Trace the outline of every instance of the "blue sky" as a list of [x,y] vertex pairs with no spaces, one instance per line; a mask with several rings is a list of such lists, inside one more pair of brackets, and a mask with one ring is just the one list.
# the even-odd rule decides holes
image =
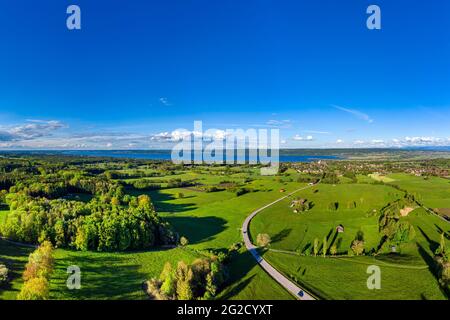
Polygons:
[[[424,1],[300,0],[161,0],[155,1],[27,0],[2,3],[0,10],[0,148],[114,149],[165,147],[178,128],[193,129],[193,120],[202,120],[204,129],[265,128],[280,128],[283,147],[367,147],[425,145],[450,145],[450,2],[445,0]],[[66,7],[71,4],[79,4],[82,14],[82,30],[70,31],[66,28]],[[382,30],[366,29],[366,9],[372,3],[381,7]]]

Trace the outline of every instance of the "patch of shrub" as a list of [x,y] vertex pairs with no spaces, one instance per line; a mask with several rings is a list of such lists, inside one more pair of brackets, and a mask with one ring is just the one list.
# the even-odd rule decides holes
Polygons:
[[261,247],[266,247],[270,245],[271,239],[269,235],[267,234],[259,234],[257,235],[257,239],[256,241],[258,246]]
[[8,274],[9,270],[8,269],[4,264],[0,264],[0,286],[5,285],[8,281]]
[[185,237],[183,235],[180,239],[180,245],[183,246],[187,246],[189,244],[189,240]]
[[140,190],[144,190],[148,191],[161,189],[161,184],[154,183],[153,181],[144,179],[139,179],[132,184],[134,188]]
[[182,261],[178,262],[176,269],[167,261],[158,279],[152,279],[147,282],[147,292],[153,299],[162,300],[183,300],[206,299],[211,299],[216,296],[226,280],[227,276],[224,266],[218,260],[216,256],[211,258],[197,259],[190,265]]
[[23,274],[24,283],[20,292],[16,298],[20,300],[45,300],[49,298],[49,280],[53,271],[54,266],[53,247],[49,241],[45,241],[32,253],[30,255]]
[[250,192],[251,191],[247,188],[240,188],[238,189],[237,189],[235,193],[237,195],[235,196],[240,196]]
[[351,247],[351,249],[354,255],[355,254],[357,256],[362,255],[364,251],[364,241],[356,239],[352,242]]
[[328,209],[332,211],[337,211],[339,207],[339,203],[337,202],[332,202],[328,205]]

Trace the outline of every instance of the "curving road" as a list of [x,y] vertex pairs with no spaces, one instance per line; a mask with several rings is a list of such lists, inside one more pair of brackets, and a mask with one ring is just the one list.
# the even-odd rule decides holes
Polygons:
[[250,252],[257,262],[271,277],[292,294],[299,300],[317,300],[313,296],[287,278],[279,272],[260,256],[258,252],[257,247],[253,245],[249,237],[248,230],[249,225],[251,221],[258,213],[267,208],[281,201],[302,190],[304,190],[311,187],[315,185],[308,185],[308,186],[298,189],[275,201],[267,205],[252,212],[245,220],[242,226],[242,234],[246,248]]

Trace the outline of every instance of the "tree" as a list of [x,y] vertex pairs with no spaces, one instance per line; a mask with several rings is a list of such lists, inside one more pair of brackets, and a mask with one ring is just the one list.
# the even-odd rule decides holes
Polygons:
[[330,254],[334,256],[337,254],[337,246],[338,245],[334,244],[330,247]]
[[257,245],[260,247],[266,247],[270,244],[271,240],[270,236],[267,234],[258,234],[257,237]]
[[39,277],[33,278],[25,282],[20,292],[17,296],[17,300],[44,300],[48,299],[49,295],[49,287],[48,280],[43,277]]
[[146,282],[147,286],[147,291],[151,297],[160,300],[168,300],[166,299],[176,300],[211,299],[216,295],[221,285],[225,282],[226,274],[223,269],[219,257],[213,256],[209,258],[196,259],[190,266],[182,261],[178,262],[176,270],[173,270],[171,264],[167,262],[164,266],[159,279],[154,278]]
[[194,260],[194,261],[191,265],[191,266],[193,273],[193,282],[192,280],[194,295],[198,296],[202,295],[205,289],[206,283],[206,278],[208,273],[210,273],[213,262],[212,262],[208,259],[200,259],[201,258]]
[[319,240],[320,239],[316,238],[314,240],[313,246],[313,250],[314,256],[317,256],[319,252]]
[[193,277],[193,273],[191,267],[187,265],[181,260],[178,264],[176,272],[176,277],[177,283],[176,288],[176,292],[178,300],[193,300],[193,294],[191,284]]
[[54,228],[55,236],[55,243],[57,247],[62,247],[66,245],[65,233],[64,226],[64,221],[62,220],[58,220],[55,224]]
[[6,284],[8,280],[8,269],[5,265],[1,264],[0,265],[0,287],[4,284]]
[[327,240],[326,235],[323,240],[323,246],[322,251],[323,257],[326,257],[327,251],[328,249],[327,244]]
[[328,207],[329,210],[333,211],[337,211],[337,210],[339,207],[339,203],[337,202],[331,202]]
[[120,200],[116,197],[112,197],[111,200],[111,205],[114,206],[119,206],[120,204]]
[[363,254],[364,250],[364,241],[355,239],[352,243],[351,248],[354,254],[358,256],[362,254]]
[[163,269],[160,275],[160,278],[158,278],[162,281],[165,281],[168,276],[173,273],[172,266],[170,262],[166,262],[164,265]]
[[17,298],[21,300],[43,300],[48,299],[49,293],[49,284],[48,282],[53,271],[53,266],[54,262],[53,255],[53,249],[52,245],[49,241],[45,241],[32,253],[30,255],[23,274],[24,284]]
[[48,279],[53,271],[53,265],[54,261],[53,256],[53,248],[50,242],[46,241],[37,248],[34,252],[30,254],[28,262],[26,265],[25,270],[22,278],[26,281],[36,278],[42,277]]
[[151,205],[151,201],[149,196],[147,195],[140,195],[138,198],[138,206],[141,207],[146,207]]
[[347,204],[347,208],[350,209],[355,209],[357,206],[356,201],[349,201]]
[[185,237],[183,235],[180,239],[180,245],[183,246],[183,247],[188,245],[189,244],[189,240]]
[[176,278],[170,262],[166,262],[160,276],[160,280],[162,281],[162,284],[160,289],[163,294],[170,297],[174,295],[176,290]]
[[440,244],[438,248],[436,250],[435,254],[438,255],[442,255],[440,256],[446,257],[447,252],[446,247],[444,232],[442,232],[440,238]]

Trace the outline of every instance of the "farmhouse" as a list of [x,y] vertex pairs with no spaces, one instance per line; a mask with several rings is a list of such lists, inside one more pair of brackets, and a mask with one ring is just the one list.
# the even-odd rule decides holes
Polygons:
[[336,227],[336,232],[341,233],[345,232],[344,231],[344,226],[341,224]]

